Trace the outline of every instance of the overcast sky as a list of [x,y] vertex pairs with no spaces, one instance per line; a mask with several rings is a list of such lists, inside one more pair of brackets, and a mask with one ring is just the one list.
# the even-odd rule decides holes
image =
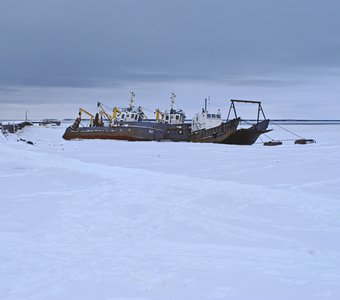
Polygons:
[[76,117],[80,105],[94,112],[98,99],[109,106],[128,106],[129,90],[136,93],[136,104],[153,110],[157,107],[168,108],[171,91],[177,94],[176,105],[186,110],[189,117],[201,108],[204,98],[211,96],[211,111],[220,108],[226,112],[229,99],[261,99],[268,118],[299,118],[340,119],[340,0],[287,0],[283,1],[267,0],[173,0],[169,1],[151,0],[29,0],[0,0],[0,119],[23,118],[27,109],[31,118],[58,117]]

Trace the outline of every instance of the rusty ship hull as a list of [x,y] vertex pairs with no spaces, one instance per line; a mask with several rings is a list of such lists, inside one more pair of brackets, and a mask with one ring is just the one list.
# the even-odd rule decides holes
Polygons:
[[191,134],[191,124],[189,123],[183,123],[181,124],[167,124],[168,126],[166,132],[163,139],[165,140],[177,142],[188,142]]
[[236,118],[229,121],[225,122],[224,122],[220,125],[212,128],[199,130],[194,132],[190,134],[189,140],[190,142],[207,143],[217,143],[226,144],[226,142],[229,136],[235,132],[236,132],[238,126],[240,122],[240,118]]
[[123,124],[116,124],[109,126],[76,127],[73,125],[67,128],[63,136],[64,140],[85,139],[109,139],[116,140],[139,141],[158,141],[163,139],[166,133],[167,127],[165,124],[148,122],[127,122]]
[[67,128],[63,136],[64,140],[87,139],[107,139],[133,141],[163,141],[165,140],[177,142],[214,143],[241,145],[250,145],[254,144],[260,135],[269,131],[267,128],[269,124],[269,119],[265,120],[245,129],[237,129],[242,119],[236,118],[223,123],[217,127],[191,132],[191,124],[186,123],[180,124],[167,124],[147,121],[137,122],[126,122],[109,126],[102,126],[80,127],[77,121],[71,126]]

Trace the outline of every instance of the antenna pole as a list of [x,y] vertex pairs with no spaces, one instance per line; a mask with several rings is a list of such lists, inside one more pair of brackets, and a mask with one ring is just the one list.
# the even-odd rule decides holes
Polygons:
[[174,102],[174,98],[176,98],[176,96],[172,91],[171,96],[170,98],[171,100],[170,104],[171,110],[173,110]]
[[135,93],[130,91],[131,94],[130,99],[130,108],[134,107],[133,106],[133,103],[135,95]]

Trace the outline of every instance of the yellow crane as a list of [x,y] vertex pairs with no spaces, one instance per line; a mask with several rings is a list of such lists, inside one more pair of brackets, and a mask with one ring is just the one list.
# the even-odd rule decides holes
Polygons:
[[81,121],[82,113],[84,113],[90,116],[90,127],[93,126],[93,121],[94,115],[82,108],[79,108],[79,118]]
[[159,110],[161,109],[157,109],[155,110],[156,116],[156,121],[164,121],[164,118],[166,114],[163,112]]
[[112,116],[105,111],[104,107],[105,105],[103,103],[99,102],[98,101],[97,106],[99,109],[99,113],[101,116],[101,117],[105,116],[107,120],[108,120],[110,125],[112,125],[112,121],[113,122],[115,118],[114,113],[115,109],[114,107]]
[[108,114],[105,110],[104,105],[106,108],[110,108],[109,107],[100,102],[98,102],[97,105],[98,106],[100,110],[99,113],[102,117],[105,116],[111,125],[114,121],[121,113],[121,111],[115,106],[112,110],[112,115]]
[[113,112],[113,119],[114,121],[117,117],[117,116],[121,114],[121,111],[116,107],[114,107]]

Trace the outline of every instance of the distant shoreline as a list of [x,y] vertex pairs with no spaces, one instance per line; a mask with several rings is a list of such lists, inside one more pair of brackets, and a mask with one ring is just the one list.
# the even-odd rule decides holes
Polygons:
[[[270,119],[271,123],[275,124],[284,125],[340,125],[340,120],[329,120],[307,119]],[[25,120],[11,119],[1,119],[0,122],[1,123],[5,124],[10,123],[17,123],[22,122]],[[257,121],[254,119],[242,119],[242,123],[254,123]],[[75,120],[73,119],[60,119],[61,122],[72,122]],[[28,120],[32,122],[38,122],[43,120],[41,119],[34,119],[32,120]],[[186,122],[191,122],[191,119],[187,119]],[[83,119],[83,121],[89,121],[89,119]],[[155,121],[155,119],[148,119],[151,121]]]

